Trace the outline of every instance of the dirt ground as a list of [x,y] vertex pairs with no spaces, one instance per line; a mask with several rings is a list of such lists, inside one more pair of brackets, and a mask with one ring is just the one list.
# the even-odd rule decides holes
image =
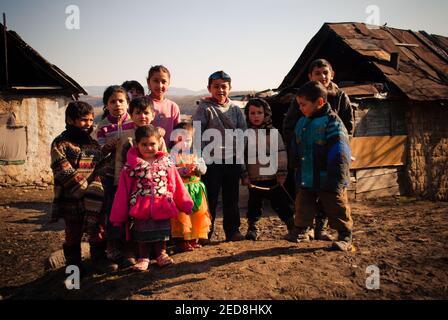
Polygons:
[[[217,220],[217,233],[213,244],[192,252],[175,254],[175,265],[162,269],[152,264],[149,272],[137,273],[125,269],[113,274],[103,275],[90,274],[82,281],[80,290],[67,290],[63,283],[66,276],[64,269],[44,272],[44,263],[51,253],[61,248],[63,240],[63,222],[50,226],[46,225],[52,197],[52,190],[20,189],[1,189],[0,190],[0,298],[5,299],[115,299],[158,300],[174,299],[191,300],[202,299],[206,300],[334,299],[448,299],[448,203],[419,201],[411,198],[391,198],[351,203],[355,225],[354,240],[356,252],[346,253],[329,251],[330,242],[314,241],[309,243],[293,244],[281,239],[287,231],[279,219],[268,209],[262,221],[262,237],[259,242],[245,241],[234,243],[223,242],[222,219]],[[375,290],[366,289],[366,268],[372,265],[378,266],[380,274],[380,288]],[[245,212],[245,193],[243,189],[240,203],[242,216]],[[246,231],[246,220],[242,218],[242,232]]]

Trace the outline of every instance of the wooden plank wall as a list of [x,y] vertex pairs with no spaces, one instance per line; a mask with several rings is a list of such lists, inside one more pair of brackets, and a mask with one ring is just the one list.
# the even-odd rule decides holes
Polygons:
[[391,196],[403,194],[404,190],[404,166],[390,166],[390,167],[367,169],[352,170],[352,175],[351,184],[348,190],[353,194],[351,198],[372,198],[384,196]]
[[407,133],[405,123],[405,107],[399,104],[398,102],[394,103],[385,101],[375,102],[367,100],[369,101],[361,101],[356,107],[354,111],[355,123],[355,137],[378,136],[383,136],[406,135]]
[[407,136],[376,136],[374,137],[354,137],[351,141],[351,145],[352,155],[355,159],[351,165],[351,169],[361,169],[390,166],[398,166],[405,165],[406,161],[406,146]]
[[355,135],[351,142],[352,153],[355,159],[351,166],[351,185],[348,190],[352,198],[360,199],[399,195],[404,193],[405,176],[404,167],[406,163],[406,147],[407,139],[405,123],[405,107],[397,102],[360,100],[355,109]]

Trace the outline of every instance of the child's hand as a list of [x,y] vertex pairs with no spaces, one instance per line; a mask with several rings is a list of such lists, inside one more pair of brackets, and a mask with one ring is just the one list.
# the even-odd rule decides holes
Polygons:
[[187,176],[190,172],[189,168],[187,167],[178,167],[178,171],[181,176]]
[[119,138],[117,137],[115,138],[113,138],[109,140],[108,141],[103,147],[104,148],[108,149],[106,150],[111,150],[115,149],[116,146],[119,140]]
[[250,179],[247,177],[245,177],[241,179],[241,184],[244,186],[249,186],[250,184]]
[[284,175],[277,175],[277,183],[280,185],[284,185],[284,184],[286,180],[286,176]]

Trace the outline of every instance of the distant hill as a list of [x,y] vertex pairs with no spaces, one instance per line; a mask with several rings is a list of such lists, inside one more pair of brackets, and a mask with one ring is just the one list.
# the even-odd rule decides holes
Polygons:
[[[189,89],[183,88],[170,87],[168,92],[170,96],[193,96],[207,94],[207,90],[194,91]],[[108,86],[85,86],[83,87],[87,92],[89,96],[92,96],[101,97],[107,87]],[[145,93],[148,91],[146,87],[145,88],[146,84],[142,84],[144,87],[146,92]]]
[[[177,88],[170,88],[169,93],[167,96],[169,99],[175,102],[179,105],[182,114],[192,115],[196,109],[196,101],[200,100],[201,98],[210,95],[207,91],[200,92],[196,92],[191,90],[185,89],[179,89],[182,90],[186,90],[183,92],[191,92],[195,94],[187,95],[178,95],[172,94],[172,90],[176,92]],[[86,96],[80,96],[80,100],[84,101],[92,105],[95,109],[95,113],[98,117],[98,115],[102,114],[102,109],[103,105],[102,98],[103,92],[106,87],[91,87],[84,87],[84,89],[90,94]],[[240,100],[244,96],[250,94],[254,94],[256,91],[232,91],[231,94],[234,100]],[[93,94],[97,94],[96,96]]]

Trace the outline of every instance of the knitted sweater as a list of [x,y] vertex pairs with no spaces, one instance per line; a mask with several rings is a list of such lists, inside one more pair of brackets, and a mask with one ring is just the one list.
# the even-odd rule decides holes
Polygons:
[[54,198],[52,206],[52,219],[56,220],[63,217],[69,219],[72,217],[77,219],[87,211],[98,214],[101,210],[103,197],[103,191],[101,182],[102,172],[98,170],[98,166],[102,160],[102,157],[100,145],[85,132],[73,126],[67,125],[67,129],[54,139],[51,145],[51,167],[54,177]]

